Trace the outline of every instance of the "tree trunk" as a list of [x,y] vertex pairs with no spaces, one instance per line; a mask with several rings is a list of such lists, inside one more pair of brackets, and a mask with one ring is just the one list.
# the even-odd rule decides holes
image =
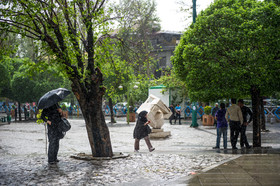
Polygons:
[[[82,97],[79,101],[80,106],[85,120],[88,137],[93,157],[111,157],[113,156],[110,138],[109,132],[102,109],[102,98],[97,98],[93,96],[92,97],[89,101],[83,98]],[[89,96],[88,94],[84,96]]]
[[111,123],[116,123],[114,116],[113,109],[112,99],[110,97],[109,100],[109,106],[111,118]]
[[100,71],[97,71],[96,76],[92,76],[92,80],[89,85],[88,83],[86,88],[81,84],[79,79],[72,80],[73,84],[72,85],[72,89],[79,103],[85,120],[88,137],[93,157],[112,157],[113,155],[110,137],[109,130],[107,125],[105,119],[102,109],[102,98],[106,89],[102,85],[102,75]]
[[260,112],[261,118],[260,116],[261,120],[260,122],[261,124],[261,129],[262,131],[266,131],[266,127],[265,123],[266,123],[265,119],[264,106],[263,101],[263,97],[261,97],[260,100],[260,106],[261,106],[260,110],[261,114]]
[[254,86],[252,86],[251,89],[252,106],[253,116],[253,147],[261,147],[261,138],[260,121],[260,90]]
[[21,114],[21,105],[19,101],[18,103],[18,111],[19,117],[19,121],[22,121]]

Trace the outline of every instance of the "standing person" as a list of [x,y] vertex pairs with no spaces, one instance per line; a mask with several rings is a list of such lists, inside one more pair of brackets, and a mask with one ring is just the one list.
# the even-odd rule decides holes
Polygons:
[[54,164],[58,162],[57,156],[59,148],[59,141],[63,136],[63,134],[62,133],[58,131],[58,125],[61,120],[62,122],[61,116],[62,118],[62,109],[58,106],[60,105],[56,104],[46,109],[43,109],[41,117],[41,119],[47,122],[48,134],[49,143],[48,152],[48,163],[50,164]]
[[139,145],[140,139],[144,138],[150,152],[154,151],[156,149],[152,147],[148,134],[149,135],[151,132],[151,130],[149,126],[147,125],[151,122],[147,120],[147,111],[141,111],[138,116],[137,122],[135,127],[134,130],[133,136],[135,140],[135,142],[134,146],[135,152],[139,152]]
[[170,124],[172,125],[172,120],[174,119],[175,115],[175,110],[173,105],[171,104],[169,108],[171,110],[172,114],[169,119]]
[[23,107],[24,111],[25,121],[27,120],[27,109],[25,104]]
[[17,120],[18,111],[17,113],[18,110],[17,105],[15,105],[15,123]]
[[215,117],[217,121],[217,135],[216,146],[212,148],[215,149],[219,149],[220,147],[220,140],[222,134],[223,136],[223,145],[224,149],[227,149],[227,132],[228,126],[227,121],[225,117],[226,113],[225,104],[223,103],[220,104],[220,109],[216,112]]
[[216,103],[214,108],[212,109],[212,113],[211,113],[214,118],[214,125],[216,126],[217,125],[217,121],[215,116],[216,116],[217,111],[219,110],[219,106],[218,103]]
[[230,137],[231,141],[232,149],[237,149],[236,145],[237,143],[238,138],[241,126],[241,125],[243,122],[243,118],[241,110],[239,106],[237,105],[236,104],[236,99],[232,98],[231,100],[232,106],[229,107],[226,112],[226,119],[228,123],[229,121],[230,127]]
[[176,125],[177,118],[178,116],[179,120],[179,125],[181,125],[181,107],[178,103],[176,107],[175,106],[176,115],[175,119],[175,123]]
[[[243,148],[245,144],[246,148],[250,148],[252,147],[249,144],[247,140],[246,131],[247,126],[252,120],[252,113],[250,109],[244,105],[244,103],[243,99],[239,99],[238,101],[238,105],[240,106],[242,112],[243,118],[243,123],[242,123],[240,132],[241,134],[240,140],[240,144],[241,148]],[[249,119],[247,123],[247,118],[249,114]]]

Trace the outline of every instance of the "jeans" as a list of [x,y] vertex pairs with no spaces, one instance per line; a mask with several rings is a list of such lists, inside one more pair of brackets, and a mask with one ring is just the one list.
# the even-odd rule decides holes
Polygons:
[[170,124],[172,124],[172,120],[174,119],[174,114],[172,114],[169,119]]
[[240,122],[238,121],[230,121],[230,134],[231,144],[232,148],[236,148],[236,146],[240,130]]
[[221,128],[217,128],[217,134],[216,147],[219,148],[220,148],[220,141],[222,134],[223,136],[223,145],[224,149],[227,149],[227,127],[223,127]]
[[177,117],[179,118],[179,124],[181,124],[181,114],[176,113],[175,122],[176,125]]
[[241,127],[240,134],[241,132],[240,145],[242,147],[244,147],[244,144],[247,148],[248,147],[250,146],[247,140],[246,134],[246,130],[247,126],[246,125],[242,125]]

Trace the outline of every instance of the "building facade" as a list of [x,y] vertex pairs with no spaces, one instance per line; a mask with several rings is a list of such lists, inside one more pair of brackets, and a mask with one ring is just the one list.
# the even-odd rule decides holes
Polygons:
[[172,64],[170,58],[172,56],[176,46],[177,46],[180,40],[182,33],[176,32],[171,32],[161,31],[153,34],[151,38],[151,42],[153,49],[152,53],[156,60],[156,70],[154,73],[156,78],[159,78],[167,68],[172,68]]

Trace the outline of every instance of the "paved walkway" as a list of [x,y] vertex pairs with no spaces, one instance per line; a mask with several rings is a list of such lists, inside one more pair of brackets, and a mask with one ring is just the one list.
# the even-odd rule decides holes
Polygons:
[[183,185],[197,186],[216,185],[245,185],[260,186],[258,185],[269,186],[267,185],[275,186],[280,185],[280,154],[257,154],[253,155],[251,154],[249,155],[244,155],[234,160],[232,160],[214,168],[206,171],[200,174],[195,176],[186,183],[180,183]]

